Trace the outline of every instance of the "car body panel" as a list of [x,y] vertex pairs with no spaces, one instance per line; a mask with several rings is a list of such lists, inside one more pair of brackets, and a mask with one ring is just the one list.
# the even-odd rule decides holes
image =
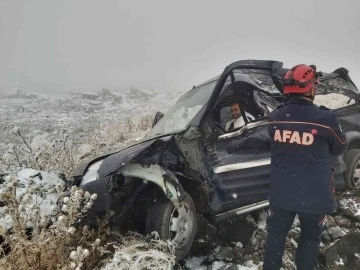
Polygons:
[[[210,83],[216,83],[207,102],[192,118],[183,129],[173,134],[160,134],[154,133],[154,137],[148,137],[130,146],[103,154],[78,167],[74,174],[80,180],[92,163],[104,159],[98,171],[99,179],[87,183],[83,188],[95,191],[97,184],[103,196],[112,197],[107,199],[102,198],[100,204],[107,202],[108,206],[95,208],[109,211],[113,204],[119,207],[123,204],[117,203],[104,186],[112,186],[113,176],[122,175],[127,177],[140,179],[133,192],[132,198],[128,198],[128,205],[132,205],[145,186],[144,181],[149,180],[161,188],[169,199],[163,177],[168,177],[171,184],[170,193],[177,194],[172,201],[177,202],[183,194],[183,189],[193,197],[198,211],[211,215],[216,215],[241,207],[266,200],[270,184],[270,161],[271,141],[267,128],[267,115],[286,99],[282,92],[281,80],[288,69],[282,68],[282,63],[277,61],[246,60],[233,63],[225,68],[222,74],[200,85],[199,87]],[[360,149],[360,119],[359,92],[344,69],[340,69],[333,73],[324,73],[318,92],[322,94],[336,93],[345,95],[355,100],[355,104],[335,111],[349,142],[358,143]],[[224,132],[215,121],[221,119],[219,110],[227,106],[236,94],[246,104],[259,114],[253,122],[247,122],[242,128],[229,132]],[[341,156],[333,158],[335,188],[344,188],[343,172],[347,169]],[[154,179],[149,166],[156,166],[158,180]],[[132,181],[121,181],[121,187],[126,188],[126,184]],[[154,123],[159,123],[163,120],[161,115]]]
[[259,126],[251,128],[239,135],[231,137],[223,137],[214,142],[209,144],[206,153],[206,157],[214,173],[212,181],[217,189],[219,198],[222,203],[212,207],[218,211],[224,211],[229,209],[235,205],[238,207],[251,203],[261,201],[266,199],[270,181],[270,138],[268,134],[266,125],[259,125]]
[[150,141],[144,142],[118,152],[106,157],[105,158],[99,169],[98,173],[100,177],[103,177],[112,173],[119,169],[121,167],[125,165],[130,161],[134,159],[139,154],[146,149],[151,146],[151,145],[154,141],[152,140]]
[[[169,171],[165,171],[165,169],[160,166],[156,164],[154,165],[144,166],[138,163],[131,163],[125,165],[120,168],[119,173],[126,177],[134,177],[155,183],[157,185],[162,189],[171,202],[173,202],[175,206],[178,206],[180,198],[184,195],[182,191],[178,188],[179,184],[176,177],[167,178],[163,177],[167,174],[169,176],[171,175]],[[169,179],[175,180],[170,182]]]

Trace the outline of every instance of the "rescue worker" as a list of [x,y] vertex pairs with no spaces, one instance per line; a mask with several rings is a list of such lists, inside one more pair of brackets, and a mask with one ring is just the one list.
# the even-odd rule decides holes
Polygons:
[[267,222],[267,232],[268,232],[263,270],[281,269],[286,237],[297,214],[300,221],[301,235],[296,254],[295,262],[298,270],[310,270],[315,266],[320,240],[320,236],[325,226],[326,215],[335,211],[336,207],[333,191],[332,168],[330,160],[331,156],[337,156],[343,153],[347,147],[346,138],[342,131],[334,112],[322,106],[319,107],[312,103],[315,97],[316,86],[319,82],[318,74],[315,66],[297,65],[288,71],[283,79],[284,85],[284,94],[288,95],[289,99],[270,114],[269,118],[268,131],[271,138],[271,182],[269,196],[270,207]]

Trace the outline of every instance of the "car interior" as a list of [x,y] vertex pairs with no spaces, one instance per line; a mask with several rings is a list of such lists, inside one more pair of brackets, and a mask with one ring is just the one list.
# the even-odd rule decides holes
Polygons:
[[[235,103],[239,104],[242,115],[246,112],[255,117],[250,121],[252,122],[269,114],[272,108],[268,108],[260,102],[260,97],[259,92],[254,86],[244,82],[233,82],[227,86],[222,92],[218,100],[212,113],[214,122],[218,128],[222,130],[222,132],[227,132],[225,129],[226,122],[232,119],[230,108],[231,104]],[[247,123],[248,121],[246,118],[245,120]]]

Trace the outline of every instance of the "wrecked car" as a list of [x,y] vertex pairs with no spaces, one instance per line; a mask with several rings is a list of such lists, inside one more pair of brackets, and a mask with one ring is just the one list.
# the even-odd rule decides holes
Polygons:
[[[147,234],[157,231],[162,239],[168,239],[176,243],[176,255],[178,260],[184,258],[192,246],[197,231],[199,216],[213,226],[228,219],[267,207],[268,203],[267,199],[270,182],[270,154],[271,142],[267,128],[268,114],[287,98],[283,93],[282,78],[288,70],[279,61],[243,60],[231,64],[225,68],[222,74],[197,86],[185,94],[164,114],[159,112],[155,117],[153,127],[142,140],[121,149],[117,149],[94,158],[79,166],[74,173],[73,184],[99,196],[87,217],[88,223],[106,215],[110,215],[112,224],[122,227],[130,223],[137,227]],[[348,148],[345,154],[333,159],[335,189],[339,189],[360,187],[360,120],[359,91],[344,67],[329,73],[323,73],[317,88],[317,95],[338,94],[342,95],[351,102],[335,110],[343,130],[347,134]],[[230,105],[235,102],[240,104],[242,115],[246,112],[254,116],[251,120],[244,118],[244,125],[228,132],[225,127],[227,121],[231,119]]]

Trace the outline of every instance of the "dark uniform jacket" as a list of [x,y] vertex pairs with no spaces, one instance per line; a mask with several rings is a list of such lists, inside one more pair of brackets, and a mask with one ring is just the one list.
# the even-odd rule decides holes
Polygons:
[[322,106],[319,107],[311,102],[301,98],[296,97],[291,99],[283,105],[274,110],[270,115],[268,129],[269,134],[272,139],[271,152],[271,184],[269,196],[269,202],[292,211],[314,213],[331,213],[336,209],[336,205],[333,192],[332,168],[330,160],[331,155],[337,156],[341,154],[345,151],[347,145],[345,136],[342,132],[341,128],[334,112]]

